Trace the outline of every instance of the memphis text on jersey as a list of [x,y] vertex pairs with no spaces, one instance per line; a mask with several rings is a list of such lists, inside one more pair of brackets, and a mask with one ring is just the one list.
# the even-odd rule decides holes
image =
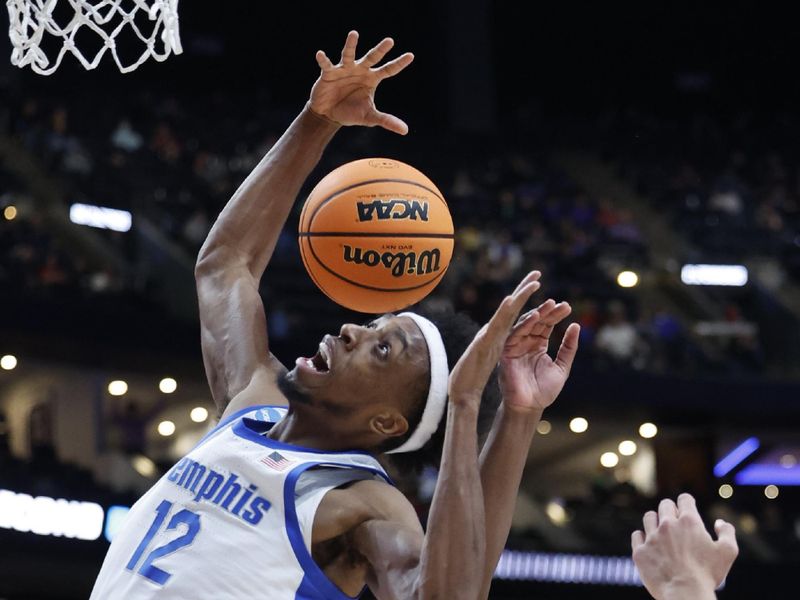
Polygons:
[[172,469],[166,478],[179,487],[191,493],[195,502],[209,502],[236,516],[248,524],[255,526],[260,522],[264,514],[270,508],[270,502],[255,493],[259,490],[256,485],[248,483],[240,478],[236,473],[228,472],[227,476],[189,458],[182,458]]
[[398,252],[369,250],[365,251],[361,248],[343,244],[343,258],[345,262],[372,267],[381,266],[391,270],[391,274],[395,277],[399,277],[406,273],[421,275],[429,274],[440,269],[440,250],[436,248],[418,253],[416,251]]
[[369,203],[363,202],[357,202],[358,221],[385,220],[391,219],[395,220],[404,219],[428,221],[428,202],[416,200],[394,199],[376,199]]

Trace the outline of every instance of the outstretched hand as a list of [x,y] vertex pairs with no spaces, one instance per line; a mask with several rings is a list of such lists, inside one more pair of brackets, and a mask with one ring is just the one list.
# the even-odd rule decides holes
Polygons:
[[551,404],[562,390],[570,371],[578,346],[580,327],[575,323],[569,324],[554,361],[547,353],[552,329],[571,313],[571,308],[567,302],[557,303],[550,298],[537,308],[526,313],[519,318],[504,346],[500,363],[499,380],[505,407],[511,410],[525,413],[542,410]]
[[375,90],[380,82],[399,73],[411,63],[414,57],[412,53],[406,53],[379,67],[374,66],[380,62],[394,45],[394,41],[387,37],[374,47],[361,58],[356,61],[357,31],[352,31],[348,34],[339,63],[334,65],[322,49],[317,52],[316,58],[321,70],[320,76],[312,88],[308,107],[314,112],[341,125],[379,126],[404,136],[408,131],[408,125],[396,116],[378,111],[374,101]]
[[513,293],[504,299],[488,323],[482,327],[453,368],[450,376],[448,395],[451,403],[470,403],[478,407],[484,389],[503,352],[503,348],[512,333],[512,325],[531,295],[539,289],[538,272],[532,272],[522,280]]
[[658,506],[658,511],[648,511],[643,518],[643,530],[634,531],[631,538],[633,558],[645,587],[656,600],[711,599],[715,597],[714,591],[726,577],[738,553],[734,526],[720,519],[715,522],[716,541],[709,535],[698,512],[694,498],[685,492],[678,497],[677,504],[670,499],[663,499]]

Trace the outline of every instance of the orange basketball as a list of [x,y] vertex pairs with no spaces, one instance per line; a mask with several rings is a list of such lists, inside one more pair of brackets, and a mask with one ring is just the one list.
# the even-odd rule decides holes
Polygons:
[[374,158],[354,161],[337,168],[322,179],[311,192],[303,207],[299,228],[299,244],[305,266],[313,281],[332,300],[350,309],[367,313],[383,313],[402,309],[422,299],[434,289],[446,271],[452,256],[454,240],[453,222],[443,195],[423,173],[408,165],[392,159]]

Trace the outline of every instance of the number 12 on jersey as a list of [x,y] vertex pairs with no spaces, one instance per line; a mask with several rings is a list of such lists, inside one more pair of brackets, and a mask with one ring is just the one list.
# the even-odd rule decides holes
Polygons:
[[[182,535],[168,543],[152,550],[146,557],[137,572],[159,585],[164,585],[173,575],[153,565],[154,561],[191,544],[200,529],[200,515],[186,509],[182,509],[173,515],[166,527],[166,531],[174,530],[180,525],[187,525],[187,531]],[[173,505],[170,501],[163,500],[156,509],[156,516],[144,537],[134,552],[126,566],[128,570],[133,572],[152,539],[164,523]]]

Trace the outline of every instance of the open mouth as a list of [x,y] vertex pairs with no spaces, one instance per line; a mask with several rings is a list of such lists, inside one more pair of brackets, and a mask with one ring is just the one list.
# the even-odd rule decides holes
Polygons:
[[328,373],[330,370],[330,350],[324,343],[320,343],[319,350],[313,357],[305,359],[307,366],[320,373]]

